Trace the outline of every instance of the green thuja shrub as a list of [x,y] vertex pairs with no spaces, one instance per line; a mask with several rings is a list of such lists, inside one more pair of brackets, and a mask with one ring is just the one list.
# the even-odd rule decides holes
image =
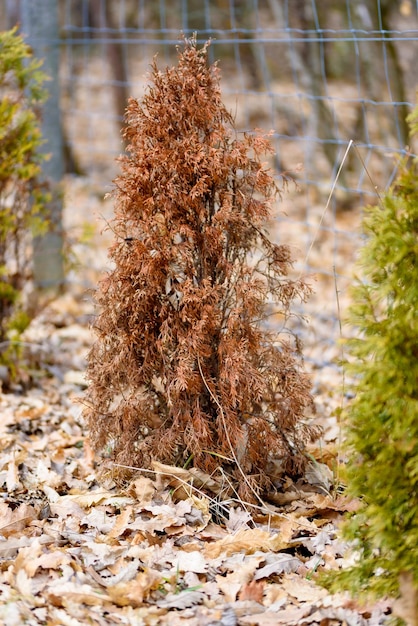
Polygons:
[[29,48],[14,30],[0,33],[0,362],[13,370],[19,349],[18,338],[30,321],[30,316],[22,296],[30,278],[31,254],[31,239],[33,235],[43,232],[46,225],[43,213],[48,194],[38,180],[43,157],[39,151],[42,141],[39,120],[39,107],[45,96],[42,86],[46,76],[38,69],[42,63],[33,59]]
[[[402,162],[396,182],[383,197],[380,206],[367,208],[364,219],[364,229],[367,239],[359,263],[363,279],[353,287],[350,321],[358,330],[358,334],[348,341],[348,370],[354,377],[353,390],[356,395],[346,411],[345,421],[349,459],[347,478],[350,493],[360,499],[360,508],[347,523],[344,534],[354,542],[358,563],[334,577],[334,588],[346,587],[354,594],[364,592],[381,596],[387,594],[395,596],[403,593],[401,581],[409,580],[409,588],[418,592],[418,161],[412,158]],[[418,111],[409,120],[417,125]]]
[[276,188],[272,173],[264,166],[260,155],[271,150],[269,140],[257,134],[237,138],[232,119],[221,100],[218,68],[207,64],[207,45],[199,51],[191,40],[179,56],[178,66],[160,72],[154,63],[151,84],[142,102],[131,99],[127,111],[125,133],[128,155],[121,159],[122,172],[115,182],[115,216],[110,225],[116,239],[109,252],[114,268],[101,283],[96,297],[100,310],[95,326],[97,340],[89,354],[87,374],[90,384],[85,400],[91,440],[97,451],[109,450],[116,463],[150,469],[153,460],[203,470],[217,476],[228,492],[231,485],[248,500],[270,488],[269,463],[280,460],[283,472],[300,475],[306,462],[304,445],[318,434],[314,427],[306,423],[305,413],[312,405],[310,386],[289,333],[278,335],[268,332],[262,322],[270,300],[274,300],[286,317],[295,298],[305,298],[310,290],[303,280],[290,278],[291,254],[288,246],[271,244],[266,234]]

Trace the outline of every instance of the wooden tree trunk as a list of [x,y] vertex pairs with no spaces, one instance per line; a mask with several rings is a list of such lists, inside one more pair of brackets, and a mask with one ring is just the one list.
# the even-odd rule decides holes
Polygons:
[[51,192],[51,199],[48,218],[49,224],[48,232],[41,237],[36,237],[34,241],[34,276],[36,286],[41,289],[56,289],[61,287],[64,282],[62,215],[62,196],[60,186],[64,171],[63,145],[60,106],[58,26],[58,0],[22,0],[21,6],[22,18],[22,30],[33,50],[35,56],[43,60],[43,70],[51,79],[46,86],[50,94],[43,108],[42,123],[42,131],[45,142],[42,150],[51,157],[43,163],[43,173]]

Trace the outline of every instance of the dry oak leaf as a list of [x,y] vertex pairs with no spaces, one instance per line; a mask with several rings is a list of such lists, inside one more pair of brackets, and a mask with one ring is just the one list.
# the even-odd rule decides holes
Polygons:
[[281,581],[281,587],[291,596],[299,602],[306,602],[312,604],[317,603],[329,595],[326,589],[318,586],[312,581],[305,579],[300,576],[285,575]]
[[251,582],[244,584],[239,593],[238,598],[240,601],[244,601],[248,600],[257,602],[262,603],[265,583],[262,581],[257,582],[256,580],[252,580]]
[[158,601],[157,605],[161,608],[182,610],[193,606],[202,603],[205,597],[205,593],[201,591],[197,590],[185,590],[178,593],[170,593],[162,600]]
[[292,606],[278,612],[269,611],[249,616],[244,616],[240,618],[240,624],[248,624],[252,626],[275,626],[279,624],[283,624],[290,626],[300,624],[304,617],[306,617],[311,611],[311,606],[293,607]]
[[103,604],[106,601],[110,601],[113,599],[101,589],[99,590],[94,588],[87,584],[83,584],[67,581],[62,582],[58,581],[54,581],[53,586],[47,594],[47,599],[53,606],[60,607],[65,607],[70,606],[75,603],[78,604],[83,604],[91,606]]
[[303,564],[297,557],[284,553],[278,553],[268,564],[256,571],[254,578],[255,581],[265,578],[269,578],[273,574],[278,574],[296,572]]
[[152,467],[156,474],[165,477],[169,479],[168,484],[173,487],[178,487],[183,486],[188,494],[189,495],[193,492],[193,487],[198,488],[203,487],[215,493],[221,493],[224,489],[224,485],[215,480],[208,474],[196,468],[185,469],[164,464],[157,461],[152,461]]
[[0,534],[7,538],[9,536],[14,533],[21,531],[29,525],[33,520],[38,519],[38,515],[39,511],[29,504],[24,503],[13,509],[5,502],[0,502]]
[[139,573],[134,579],[128,582],[122,582],[112,587],[108,588],[108,592],[113,602],[122,607],[125,606],[138,607],[142,605],[149,593],[160,585],[162,578],[161,572],[151,569],[146,569]]
[[141,476],[136,479],[132,481],[128,488],[128,494],[133,496],[138,504],[142,504],[150,502],[155,494],[156,488],[155,482],[149,478],[144,476]]
[[[236,562],[233,571],[224,576],[218,575],[216,577],[216,581],[219,588],[223,594],[226,602],[235,602],[237,595],[243,587],[252,579],[261,557],[255,557],[243,558],[242,563]],[[227,563],[224,563],[223,568],[228,567]],[[232,567],[230,563],[229,568]]]
[[129,497],[118,495],[112,492],[104,490],[96,490],[94,491],[87,491],[77,494],[71,494],[62,496],[61,501],[68,501],[73,502],[84,508],[88,508],[99,504],[106,505],[111,505],[121,509],[130,504],[135,504],[135,500]]
[[43,552],[44,549],[42,545],[41,538],[35,538],[29,546],[21,548],[14,562],[14,571],[16,574],[19,570],[23,569],[30,578],[34,576],[39,568],[55,570],[71,562],[71,556],[60,550],[49,551]]
[[[18,537],[13,537],[13,536],[3,541],[0,540],[0,559],[9,559],[14,557],[18,552],[21,548],[25,548],[31,545],[34,540],[33,537],[28,537],[24,536]],[[55,543],[56,539],[50,536],[46,535],[42,535],[38,540],[43,544],[51,544]]]
[[173,562],[173,566],[177,571],[182,572],[205,573],[208,568],[208,565],[204,557],[201,552],[195,550],[187,552],[178,551],[178,558]]
[[116,520],[111,530],[107,534],[108,539],[111,538],[117,538],[121,536],[125,531],[129,522],[133,510],[133,506],[127,506],[127,508],[123,510],[120,514],[116,516]]
[[251,554],[258,550],[265,551],[277,552],[287,547],[287,543],[283,541],[279,534],[273,535],[269,532],[258,529],[247,529],[243,528],[233,535],[229,535],[211,544],[206,545],[203,552],[208,559],[214,559],[222,555],[226,557],[238,552],[243,552],[247,554]]

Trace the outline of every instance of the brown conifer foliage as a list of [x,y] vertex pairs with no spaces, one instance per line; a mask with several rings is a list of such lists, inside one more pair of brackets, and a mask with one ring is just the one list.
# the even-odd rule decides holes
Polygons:
[[236,138],[231,117],[221,101],[218,67],[207,64],[207,45],[198,50],[194,40],[186,40],[177,65],[162,72],[153,64],[152,81],[141,103],[131,98],[127,111],[125,135],[129,155],[121,158],[121,173],[115,182],[115,217],[110,225],[116,237],[109,253],[115,267],[100,284],[96,298],[100,311],[95,326],[97,338],[88,358],[86,411],[91,440],[97,451],[109,447],[116,462],[146,469],[154,459],[173,465],[191,464],[210,473],[220,468],[238,482],[243,497],[251,497],[253,489],[263,491],[269,484],[267,465],[273,457],[281,459],[285,472],[296,474],[304,468],[304,444],[317,433],[304,420],[304,412],[312,403],[309,380],[300,369],[296,352],[289,340],[274,336],[261,325],[268,297],[276,302],[287,316],[292,300],[306,297],[310,288],[301,280],[291,280],[288,275],[291,262],[289,247],[269,242],[265,230],[277,188],[269,170],[259,160],[262,154],[272,150],[269,141],[258,134]]

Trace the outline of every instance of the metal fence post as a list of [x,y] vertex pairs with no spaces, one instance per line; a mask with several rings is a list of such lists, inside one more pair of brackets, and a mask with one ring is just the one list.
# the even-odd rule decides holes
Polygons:
[[43,174],[50,186],[52,198],[48,211],[50,225],[47,234],[34,239],[34,273],[35,283],[38,288],[58,288],[64,283],[62,213],[62,194],[60,186],[64,171],[63,146],[60,112],[59,59],[59,37],[58,0],[21,0],[22,31],[37,58],[43,59],[43,71],[51,78],[45,85],[48,91],[48,99],[44,105],[42,117],[42,130],[45,143],[42,150],[50,156],[43,164]]

